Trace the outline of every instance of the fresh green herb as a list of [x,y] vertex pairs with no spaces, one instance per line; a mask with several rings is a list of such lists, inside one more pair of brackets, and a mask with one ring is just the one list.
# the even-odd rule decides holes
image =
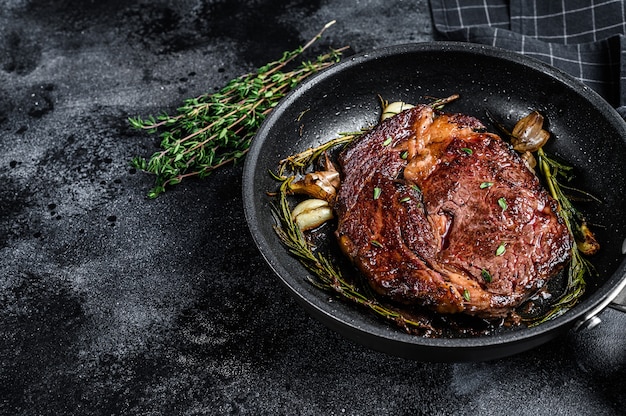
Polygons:
[[390,145],[392,141],[392,137],[388,137],[383,143],[383,146],[388,146]]
[[498,199],[498,204],[504,212],[508,207],[506,200],[504,197],[502,197]]
[[371,245],[378,248],[383,248],[382,242],[381,244],[379,241],[375,240],[371,240]]
[[473,150],[469,148],[461,148],[461,150],[469,155],[472,155],[473,154]]
[[464,289],[463,293],[463,297],[466,301],[470,301],[471,300],[471,296],[469,291],[468,289]]
[[501,243],[496,250],[495,254],[497,255],[495,256],[500,256],[504,254],[506,250],[506,246],[505,243]]
[[382,191],[381,188],[377,187],[375,187],[373,191],[373,199],[375,200],[379,199],[380,196]]
[[410,188],[417,192],[421,192],[421,190],[417,185],[413,184],[409,187],[412,187]]
[[304,62],[294,69],[284,72],[286,66],[311,46],[334,21],[329,23],[305,45],[283,55],[279,60],[267,64],[253,73],[233,79],[217,92],[185,100],[175,115],[164,114],[156,116],[128,118],[131,126],[152,134],[159,132],[161,150],[153,154],[150,158],[136,157],[130,162],[133,167],[156,175],[155,185],[149,192],[149,197],[154,198],[165,191],[166,187],[176,184],[189,177],[205,177],[219,167],[236,162],[244,157],[256,132],[265,118],[284,96],[304,79],[338,62],[344,47],[319,56],[316,60]]
[[453,95],[443,98],[437,99],[432,102],[429,104],[433,109],[438,110],[442,110],[445,106],[451,102],[456,100],[460,97],[459,94],[453,94]]
[[398,201],[402,203],[408,202],[412,199],[409,197],[406,197],[402,198]]
[[480,185],[480,189],[482,189],[489,188],[489,187],[493,186],[493,182],[482,182]]
[[483,268],[481,271],[481,275],[485,282],[490,283],[492,282],[492,277],[489,271]]
[[408,151],[403,151],[400,156],[402,158],[400,159],[406,160],[408,157]]

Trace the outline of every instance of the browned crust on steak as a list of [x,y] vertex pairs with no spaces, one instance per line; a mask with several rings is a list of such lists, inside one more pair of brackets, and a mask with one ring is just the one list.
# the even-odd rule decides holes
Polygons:
[[[571,236],[557,213],[557,205],[516,153],[496,135],[484,132],[484,127],[477,119],[463,115],[436,114],[429,106],[419,106],[386,120],[356,141],[340,155],[339,162],[343,175],[335,206],[339,221],[336,233],[341,249],[363,273],[374,290],[398,302],[421,305],[443,313],[461,312],[484,317],[504,316],[518,306],[561,269],[569,259],[572,245]],[[503,253],[496,253],[501,244],[505,248]],[[504,209],[498,202],[501,198],[506,204]],[[481,188],[486,181],[494,185]]]

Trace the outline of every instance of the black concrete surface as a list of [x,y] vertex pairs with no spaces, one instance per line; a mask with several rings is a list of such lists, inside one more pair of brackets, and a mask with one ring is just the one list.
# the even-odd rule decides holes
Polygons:
[[526,353],[491,362],[449,364],[425,363],[389,356],[347,341],[308,316],[281,287],[251,241],[244,218],[241,196],[241,166],[229,167],[204,180],[182,183],[154,201],[145,198],[154,178],[130,168],[129,162],[135,155],[149,156],[155,149],[155,139],[128,128],[127,117],[173,110],[183,99],[220,88],[227,80],[256,68],[305,42],[330,20],[338,21],[319,43],[319,47],[350,45],[355,53],[394,44],[432,39],[427,1],[182,0],[178,1],[4,0],[0,14],[0,415],[383,415],[625,415],[626,391],[626,316],[610,309],[602,313],[603,324],[588,332],[572,333]]

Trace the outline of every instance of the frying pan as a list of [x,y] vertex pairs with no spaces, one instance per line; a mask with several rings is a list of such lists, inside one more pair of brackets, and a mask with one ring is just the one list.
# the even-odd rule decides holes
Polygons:
[[[246,159],[243,178],[243,194],[245,214],[253,239],[266,261],[282,283],[311,315],[346,337],[370,348],[394,355],[422,361],[483,361],[512,355],[540,345],[568,331],[597,324],[597,315],[615,299],[626,285],[626,261],[623,254],[626,234],[626,123],[608,103],[582,83],[552,67],[522,55],[487,46],[452,42],[432,42],[393,46],[350,57],[305,81],[289,93],[267,117],[253,141]],[[332,139],[342,132],[348,132],[375,125],[380,115],[379,96],[386,100],[419,103],[429,102],[428,97],[442,98],[458,93],[461,98],[446,106],[446,111],[470,114],[490,124],[485,115],[487,111],[509,126],[533,110],[538,110],[545,116],[554,137],[546,147],[548,152],[569,162],[577,172],[576,187],[593,192],[603,203],[585,203],[579,207],[593,226],[602,248],[592,260],[599,277],[589,278],[585,296],[580,303],[559,317],[537,326],[506,331],[493,335],[470,337],[430,338],[408,334],[366,311],[337,299],[306,281],[307,270],[286,251],[273,230],[272,199],[267,193],[276,190],[277,184],[268,172],[276,169],[279,160]]]

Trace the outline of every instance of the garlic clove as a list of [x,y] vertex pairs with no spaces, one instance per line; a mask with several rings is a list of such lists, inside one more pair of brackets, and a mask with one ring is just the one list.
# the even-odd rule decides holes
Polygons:
[[526,151],[520,155],[526,166],[531,172],[535,173],[535,168],[537,164],[536,159],[532,153],[528,151]]
[[315,228],[334,217],[333,211],[328,202],[320,199],[307,199],[296,206],[292,211],[292,218],[300,230],[305,231]]
[[381,117],[381,121],[394,116],[405,110],[409,109],[414,107],[414,105],[406,103],[401,101],[396,101],[398,102],[393,102],[386,105],[383,110]]
[[534,111],[517,122],[512,132],[512,136],[511,144],[513,145],[514,149],[520,152],[532,152],[536,151],[544,145],[550,137],[550,133],[543,129],[544,118],[539,112]]
[[340,179],[339,173],[336,171],[319,171],[306,174],[303,179],[290,184],[288,191],[292,194],[305,194],[314,198],[315,199],[321,199],[331,201],[335,198]]
[[596,254],[600,250],[600,245],[597,240],[593,232],[592,232],[584,221],[579,227],[580,233],[579,239],[577,242],[577,246],[581,253],[588,256]]

